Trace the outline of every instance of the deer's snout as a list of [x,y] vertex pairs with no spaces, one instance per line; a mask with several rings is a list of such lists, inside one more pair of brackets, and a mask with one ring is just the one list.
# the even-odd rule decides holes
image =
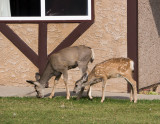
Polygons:
[[42,95],[36,95],[37,98],[44,98],[44,96]]
[[73,93],[77,93],[76,94],[79,92],[78,89],[78,85],[76,84],[74,88]]

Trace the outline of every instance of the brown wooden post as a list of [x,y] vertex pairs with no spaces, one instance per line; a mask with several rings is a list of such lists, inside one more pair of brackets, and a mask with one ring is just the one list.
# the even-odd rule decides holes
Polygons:
[[47,23],[45,23],[41,22],[40,24],[39,22],[39,33],[38,37],[39,35],[38,40],[38,56],[39,54],[38,63],[39,70],[40,76],[42,74],[46,66],[48,60],[47,57]]
[[[128,57],[132,59],[133,61],[134,59],[135,67],[134,74],[134,78],[137,82],[137,89],[139,89],[138,80],[138,0],[127,0],[127,49]],[[130,90],[130,88],[128,85],[128,90]]]

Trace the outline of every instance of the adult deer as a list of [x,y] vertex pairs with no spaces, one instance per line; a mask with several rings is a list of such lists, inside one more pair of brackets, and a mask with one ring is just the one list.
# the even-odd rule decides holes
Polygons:
[[[89,75],[85,74],[84,75],[81,79],[76,82],[74,90],[75,93],[79,93],[84,87],[88,85],[92,86],[92,85],[102,81],[102,97],[101,101],[102,103],[105,99],[105,87],[108,79],[118,77],[123,77],[130,85],[131,83],[132,89],[131,87],[130,101],[132,101],[134,97],[134,103],[138,102],[137,101],[137,91],[136,82],[132,77],[132,73],[134,70],[134,63],[131,59],[127,58],[113,58],[108,60],[107,60],[96,65],[95,66],[91,72],[90,71]],[[89,93],[89,98],[92,99],[91,92],[90,90]]]
[[67,95],[67,99],[71,98],[70,97],[70,94],[67,82],[68,82],[68,70],[73,68],[78,67],[81,71],[83,76],[85,74],[88,68],[88,64],[89,62],[93,62],[94,58],[94,53],[92,48],[82,45],[79,46],[77,46],[69,47],[65,48],[56,53],[52,54],[49,59],[48,63],[41,77],[37,74],[36,73],[35,79],[36,77],[36,81],[27,80],[27,82],[35,85],[35,89],[37,93],[37,97],[41,98],[45,96],[44,95],[43,91],[45,87],[45,85],[53,75],[55,78],[52,91],[50,96],[48,97],[52,98],[54,96],[54,92],[55,84],[57,83],[63,73],[63,78],[66,88]]

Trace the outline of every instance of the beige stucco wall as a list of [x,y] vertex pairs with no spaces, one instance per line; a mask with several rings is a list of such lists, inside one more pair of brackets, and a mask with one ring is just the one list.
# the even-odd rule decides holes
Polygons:
[[[95,22],[73,45],[81,45],[81,44],[89,46],[94,49],[96,58],[93,64],[89,64],[89,70],[91,70],[95,64],[107,59],[114,57],[127,57],[127,0],[95,0]],[[38,69],[9,41],[0,32],[0,58],[1,56],[0,63],[0,85],[12,85],[31,86],[26,83],[26,79],[30,79],[34,80],[34,73],[38,71]],[[78,24],[68,24],[48,24],[48,54],[72,31]],[[38,25],[34,24],[9,24],[9,25],[37,54],[38,49],[37,45],[38,41]],[[117,91],[122,92],[127,92],[127,83],[122,79],[117,80],[113,79],[108,81],[107,90],[115,92]],[[75,81],[81,77],[80,73],[77,68],[69,71],[69,85],[72,91]],[[56,88],[64,87],[62,80],[62,78]],[[94,86],[98,89],[101,89],[101,84]],[[50,86],[52,86],[53,78],[50,81]]]
[[138,43],[139,51],[138,49],[139,55],[138,54],[139,60],[139,86],[140,88],[145,87],[152,84],[157,83],[160,81],[160,54],[159,56],[160,50],[160,33],[159,35],[160,29],[160,21],[159,23],[160,17],[159,11],[160,9],[160,1],[158,0],[139,0],[138,3],[138,25],[138,31],[139,37],[138,35],[139,45]]

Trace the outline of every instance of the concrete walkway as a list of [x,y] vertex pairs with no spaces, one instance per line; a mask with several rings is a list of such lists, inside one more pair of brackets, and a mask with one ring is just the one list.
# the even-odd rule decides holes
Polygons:
[[[24,87],[8,86],[0,86],[0,97],[31,97],[36,96],[36,95],[34,88],[35,87]],[[131,94],[125,93],[116,93],[106,92],[106,97],[120,99],[129,99],[130,95]],[[159,99],[160,101],[160,95],[148,95],[138,94],[138,99],[143,99],[150,100]],[[65,91],[67,90],[63,89],[56,89],[55,92],[55,96],[66,96],[66,92]],[[95,97],[101,97],[101,91],[92,91],[92,96]],[[50,95],[52,88],[46,88],[45,91],[45,97],[48,97]],[[71,92],[71,96],[76,96],[72,91]],[[83,94],[86,95],[86,93]]]

